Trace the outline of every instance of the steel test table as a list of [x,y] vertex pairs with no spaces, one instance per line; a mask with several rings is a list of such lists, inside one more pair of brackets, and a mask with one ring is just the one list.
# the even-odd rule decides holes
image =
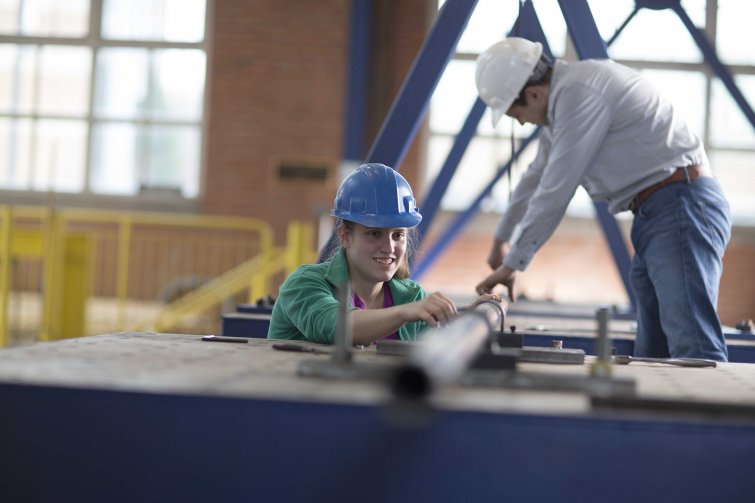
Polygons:
[[[0,501],[14,501],[515,501],[751,501],[755,490],[755,418],[747,412],[755,405],[755,365],[723,364],[712,370],[637,363],[613,368],[616,376],[635,378],[639,398],[720,404],[724,413],[595,409],[584,394],[453,386],[438,391],[427,406],[395,404],[385,382],[328,380],[296,376],[297,364],[306,359],[328,359],[327,355],[272,350],[272,342],[252,338],[245,345],[201,341],[199,335],[120,333],[47,343],[0,351],[0,397],[4,406],[0,421],[2,435]],[[548,365],[520,363],[519,372],[549,372],[572,375],[588,374],[589,365]],[[390,364],[398,358],[367,349],[355,352],[355,361]],[[745,407],[741,414],[726,414],[726,406]]]

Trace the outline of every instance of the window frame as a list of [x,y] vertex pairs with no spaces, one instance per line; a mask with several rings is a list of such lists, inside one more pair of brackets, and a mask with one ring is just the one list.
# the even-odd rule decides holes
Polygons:
[[[207,161],[208,121],[211,73],[211,47],[214,12],[214,0],[206,0],[204,33],[201,42],[136,41],[102,39],[101,26],[104,0],[90,0],[88,33],[83,38],[73,37],[10,35],[0,34],[0,43],[13,45],[86,47],[92,49],[89,82],[90,87],[88,109],[83,119],[87,127],[86,139],[84,189],[76,193],[29,190],[19,190],[0,188],[0,199],[7,204],[34,205],[59,205],[69,207],[97,207],[110,209],[162,211],[197,212],[204,190],[204,177]],[[98,52],[105,48],[138,48],[150,51],[162,49],[195,49],[205,53],[205,79],[201,107],[201,117],[199,121],[140,119],[119,120],[119,122],[137,125],[185,125],[198,126],[200,136],[198,178],[198,194],[194,197],[188,198],[179,193],[146,190],[134,195],[120,195],[96,194],[90,190],[93,125],[111,120],[97,120],[94,115],[94,104]],[[70,118],[65,116],[41,114],[35,111],[31,113],[15,114],[0,113],[0,117],[36,120]]]

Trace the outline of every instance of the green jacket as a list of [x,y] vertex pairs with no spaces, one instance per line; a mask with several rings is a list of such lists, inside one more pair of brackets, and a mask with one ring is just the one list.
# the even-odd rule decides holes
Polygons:
[[[338,314],[337,286],[349,279],[347,262],[343,250],[339,250],[331,259],[323,263],[302,265],[288,277],[280,287],[279,295],[274,304],[268,335],[268,339],[284,339],[305,340],[318,343],[333,344]],[[420,300],[426,297],[426,292],[414,281],[407,279],[392,279],[388,283],[395,305],[399,305]],[[400,340],[415,340],[420,330],[426,327],[426,323],[418,321],[404,324],[399,330]]]

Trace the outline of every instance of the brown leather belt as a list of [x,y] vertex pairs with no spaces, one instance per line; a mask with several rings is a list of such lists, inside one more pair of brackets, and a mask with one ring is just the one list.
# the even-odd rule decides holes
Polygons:
[[691,166],[677,168],[670,176],[640,191],[630,204],[630,210],[635,214],[640,206],[656,191],[670,184],[685,181],[693,181],[699,178],[710,176],[710,173],[699,165],[689,165]]

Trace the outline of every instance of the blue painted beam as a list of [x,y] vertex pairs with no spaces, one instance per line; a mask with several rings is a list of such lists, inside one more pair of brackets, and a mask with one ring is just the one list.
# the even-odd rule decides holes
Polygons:
[[541,25],[537,14],[531,1],[527,0],[522,6],[519,18],[512,31],[509,36],[519,36],[534,41],[540,42],[543,46],[544,53],[553,61],[554,56]]
[[342,159],[346,160],[359,161],[364,158],[365,150],[365,129],[366,107],[370,53],[370,25],[372,5],[372,0],[351,0],[350,31],[347,82],[347,99],[344,122],[343,144]]
[[[579,55],[580,59],[608,59],[606,43],[601,37],[586,0],[558,0],[572,40]],[[603,203],[594,203],[597,216],[633,309],[636,311],[636,300],[629,276],[631,261],[626,243],[616,220],[607,210],[607,205]]]
[[442,198],[445,193],[472,138],[476,133],[479,122],[487,107],[481,99],[477,98],[474,103],[461,130],[456,137],[453,145],[438,175],[435,179],[427,195],[423,199],[420,207],[423,219],[418,228],[420,247],[440,205]]
[[607,46],[605,42],[601,37],[588,4],[586,0],[559,0],[559,4],[570,35],[580,59],[608,59]]

